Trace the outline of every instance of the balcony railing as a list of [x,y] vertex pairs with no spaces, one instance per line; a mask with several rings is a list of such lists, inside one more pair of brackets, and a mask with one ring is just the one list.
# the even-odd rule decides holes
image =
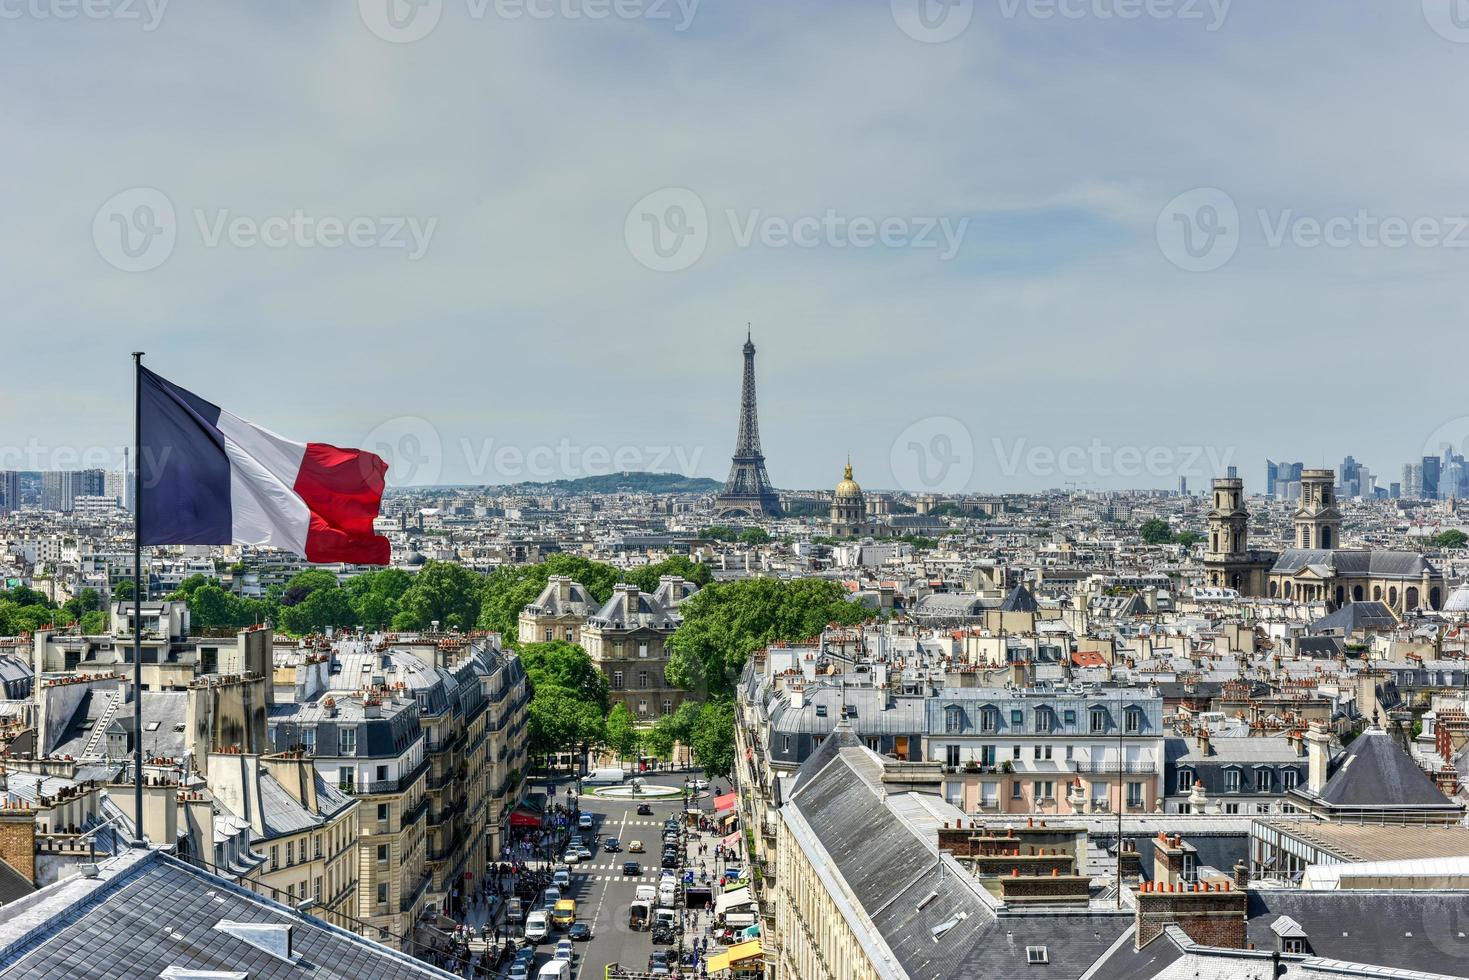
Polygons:
[[[396,779],[358,783],[355,792],[359,794],[379,794],[401,792],[406,790],[421,776],[428,770],[429,763],[426,758],[412,770]],[[343,786],[344,791],[352,792],[350,788]]]
[[1075,767],[1076,772],[1085,774],[1138,775],[1154,775],[1158,772],[1156,764],[1149,762],[1130,762],[1126,763],[1108,762],[1076,762]]

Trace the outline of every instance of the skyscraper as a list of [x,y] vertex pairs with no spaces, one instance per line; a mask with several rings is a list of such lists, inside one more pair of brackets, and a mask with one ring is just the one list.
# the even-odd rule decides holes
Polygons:
[[1423,456],[1422,460],[1421,495],[1423,499],[1437,499],[1439,495],[1439,482],[1441,470],[1441,460],[1436,456]]
[[20,508],[19,471],[0,471],[0,514],[12,513]]
[[105,475],[101,469],[49,471],[42,474],[42,509],[67,513],[72,511],[75,498],[79,496],[100,496],[104,495]]

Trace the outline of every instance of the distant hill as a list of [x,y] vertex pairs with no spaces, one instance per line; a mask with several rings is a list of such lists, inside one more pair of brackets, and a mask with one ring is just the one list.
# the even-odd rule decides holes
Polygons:
[[[624,492],[660,493],[704,493],[717,492],[724,485],[719,481],[707,478],[692,478],[673,473],[626,472],[556,481],[537,485],[569,494],[602,494]],[[526,489],[531,484],[518,484],[517,489]]]

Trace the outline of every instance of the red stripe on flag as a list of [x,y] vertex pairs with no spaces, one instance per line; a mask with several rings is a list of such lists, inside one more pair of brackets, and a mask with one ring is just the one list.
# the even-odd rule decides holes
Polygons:
[[312,512],[306,540],[307,561],[387,565],[390,561],[391,548],[387,538],[373,534],[373,521],[378,515],[385,484],[386,463],[375,454],[355,449],[343,449],[320,443],[307,443],[302,463],[293,488]]

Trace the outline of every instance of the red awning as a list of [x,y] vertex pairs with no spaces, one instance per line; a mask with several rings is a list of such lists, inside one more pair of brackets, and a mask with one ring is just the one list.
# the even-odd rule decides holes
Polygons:
[[734,807],[737,800],[737,794],[732,792],[715,798],[714,803],[714,808],[716,812],[722,811]]
[[510,825],[513,827],[538,827],[542,824],[539,816],[534,814],[518,811],[514,811],[510,817]]

